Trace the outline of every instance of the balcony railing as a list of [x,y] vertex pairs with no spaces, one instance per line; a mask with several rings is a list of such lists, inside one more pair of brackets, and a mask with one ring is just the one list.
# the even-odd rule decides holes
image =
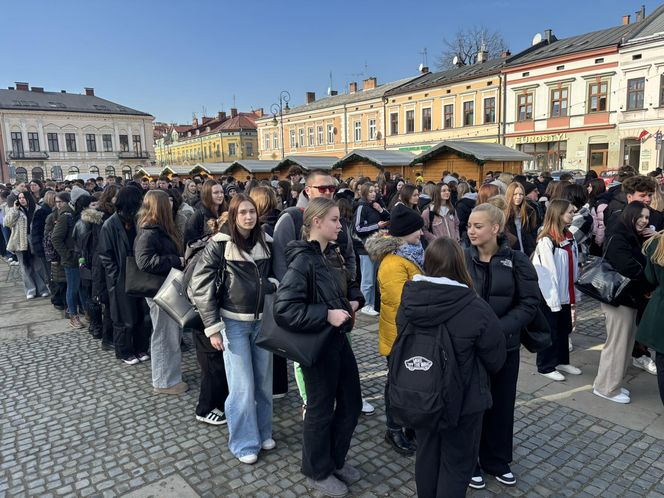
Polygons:
[[118,158],[123,159],[148,159],[150,154],[146,151],[119,151],[118,154]]
[[8,155],[8,159],[13,160],[43,160],[48,159],[49,156],[47,152],[43,151],[36,152],[26,151],[20,152],[10,151]]

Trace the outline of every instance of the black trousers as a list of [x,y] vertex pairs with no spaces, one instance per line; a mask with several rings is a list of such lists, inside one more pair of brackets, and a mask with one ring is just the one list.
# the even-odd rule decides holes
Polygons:
[[490,376],[491,391],[493,402],[492,408],[484,412],[479,452],[479,464],[484,471],[492,475],[501,475],[510,471],[509,465],[512,461],[514,414],[520,359],[520,350],[507,352],[505,364],[496,374]]
[[288,393],[288,370],[287,359],[274,353],[273,358],[273,395],[284,394]]
[[218,409],[223,412],[226,399],[229,393],[224,361],[222,351],[218,351],[212,347],[210,341],[203,332],[197,330],[192,333],[198,362],[201,369],[201,385],[198,403],[196,409],[196,414],[200,416],[205,416],[215,409]]
[[562,305],[561,311],[556,312],[552,312],[548,306],[544,305],[542,309],[551,329],[552,335],[552,345],[548,348],[541,352],[537,353],[536,361],[539,373],[549,373],[554,371],[557,365],[565,364],[569,364],[569,360],[568,337],[572,330],[572,326],[571,305]]
[[49,282],[49,289],[51,293],[51,303],[55,306],[61,307],[66,307],[66,282],[55,282],[51,279]]
[[[386,422],[386,426],[389,430],[396,431],[400,430],[403,428],[393,420],[391,414],[390,408],[389,393],[389,369],[387,378],[386,376],[384,395],[385,408]],[[386,360],[389,364],[389,356],[387,356]]]
[[358,368],[350,344],[345,335],[341,335],[336,343],[326,350],[316,364],[311,367],[301,366],[307,393],[307,409],[303,427],[302,473],[316,481],[327,477],[335,470],[343,467],[355,427],[358,421],[362,405]]
[[110,307],[108,304],[102,304],[102,344],[109,346],[113,346],[113,323],[111,318]]
[[[128,298],[125,304],[126,308],[123,312],[127,318],[123,322],[117,323],[113,322],[113,342],[117,359],[125,359],[137,355],[142,352],[147,352],[149,348],[151,329],[151,325],[149,321],[149,315],[145,299],[141,298]],[[131,322],[129,317],[135,317],[135,322]],[[148,321],[144,320],[147,316]]]
[[416,431],[417,442],[416,463],[416,476],[417,494],[419,498],[462,498],[466,496],[466,491],[476,465],[479,449],[483,412],[461,416],[457,427],[436,433]]
[[657,376],[659,392],[662,403],[664,404],[664,353],[656,352],[655,357],[655,361],[657,369]]

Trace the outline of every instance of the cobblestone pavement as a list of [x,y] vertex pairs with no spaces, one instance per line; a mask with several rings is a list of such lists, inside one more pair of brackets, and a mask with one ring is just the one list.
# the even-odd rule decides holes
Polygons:
[[[308,489],[299,471],[301,418],[299,401],[294,384],[287,397],[274,402],[276,450],[262,453],[256,466],[241,465],[227,450],[227,429],[200,424],[193,418],[200,376],[193,352],[184,353],[184,377],[192,389],[182,396],[152,395],[149,364],[128,367],[116,360],[85,332],[67,330],[62,319],[43,300],[26,303],[15,285],[0,283],[0,353],[1,396],[0,401],[0,496],[116,496],[138,491],[170,477],[185,479],[193,495],[229,497],[283,497],[318,496]],[[517,487],[505,488],[489,477],[486,490],[469,492],[469,496],[664,497],[664,440],[591,415],[533,393],[519,392],[516,414],[514,471],[518,478]],[[354,496],[414,496],[414,458],[396,455],[383,440],[384,422],[382,396],[386,361],[376,353],[376,321],[360,318],[353,344],[360,370],[364,396],[376,406],[376,415],[360,419],[348,458],[362,470],[365,479],[350,488]],[[578,333],[594,344],[601,343],[601,318],[592,302],[580,307]],[[533,368],[522,362],[522,375]]]

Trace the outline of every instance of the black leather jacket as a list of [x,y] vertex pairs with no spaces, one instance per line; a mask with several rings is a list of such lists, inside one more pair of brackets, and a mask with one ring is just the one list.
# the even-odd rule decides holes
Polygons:
[[223,329],[222,318],[229,318],[242,321],[255,321],[261,318],[265,295],[276,291],[276,280],[268,280],[272,276],[271,253],[271,238],[265,234],[267,250],[259,243],[253,248],[250,254],[244,253],[232,242],[229,234],[223,231],[214,235],[207,244],[193,272],[189,286],[189,294],[200,315],[205,327],[205,334],[209,337]]

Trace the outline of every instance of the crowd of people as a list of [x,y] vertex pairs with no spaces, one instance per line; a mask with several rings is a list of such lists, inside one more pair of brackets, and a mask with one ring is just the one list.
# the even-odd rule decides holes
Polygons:
[[579,293],[574,286],[581,267],[600,256],[630,282],[614,304],[601,303],[607,334],[593,386],[593,394],[611,402],[628,403],[632,400],[622,381],[630,364],[656,376],[664,404],[664,337],[657,325],[657,309],[662,300],[660,278],[664,277],[664,199],[660,169],[646,176],[625,165],[608,187],[591,170],[583,182],[564,176],[555,181],[545,172],[533,177],[491,171],[479,183],[446,171],[440,181],[426,181],[419,173],[413,183],[385,172],[377,178],[341,179],[321,170],[307,172],[294,165],[284,180],[178,178],[160,177],[156,181],[138,175],[129,181],[114,177],[60,182],[38,180],[0,187],[1,253],[10,265],[19,265],[26,299],[49,298],[73,329],[85,329],[127,366],[150,360],[154,393],[177,395],[189,390],[182,376],[183,328],[149,296],[127,290],[136,274],[165,278],[173,268],[189,271],[188,293],[204,325],[191,330],[202,378],[195,418],[208,425],[228,425],[230,452],[244,464],[255,464],[261,452],[276,448],[272,425],[273,399],[287,394],[289,374],[286,359],[257,346],[266,297],[274,293],[274,321],[296,332],[323,331],[330,337],[314,365],[294,364],[294,376],[302,403],[303,431],[302,470],[310,486],[329,496],[344,496],[362,474],[345,459],[360,415],[375,412],[363,396],[351,339],[356,313],[379,318],[377,350],[388,362],[398,335],[406,329],[449,331],[465,389],[459,425],[432,433],[402,426],[391,414],[389,381],[385,383],[385,441],[399,454],[416,456],[416,481],[419,496],[464,496],[467,488],[483,489],[488,474],[507,487],[518,482],[511,469],[515,405],[522,332],[540,317],[551,331],[551,344],[537,353],[537,372],[555,382],[583,373],[570,359]]

